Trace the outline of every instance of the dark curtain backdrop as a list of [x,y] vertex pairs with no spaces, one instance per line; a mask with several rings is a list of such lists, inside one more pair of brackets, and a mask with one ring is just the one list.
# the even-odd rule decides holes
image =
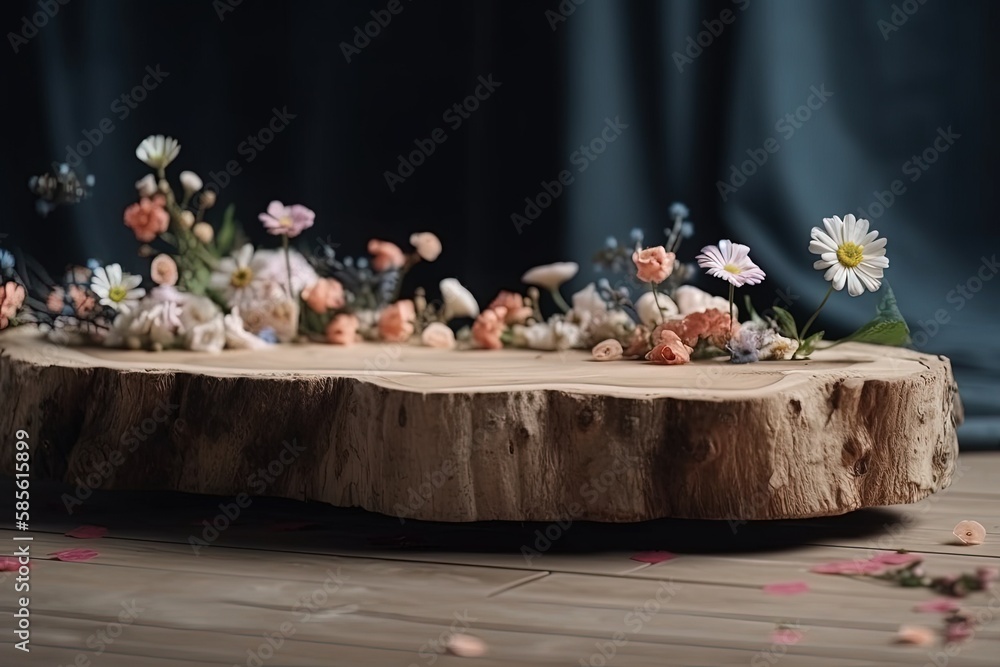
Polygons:
[[[255,216],[272,198],[307,204],[317,211],[317,226],[303,244],[323,238],[356,255],[373,235],[404,243],[410,231],[427,229],[440,234],[447,252],[437,264],[421,267],[413,279],[427,285],[456,274],[485,302],[501,287],[517,287],[521,271],[535,264],[571,258],[585,266],[574,288],[594,278],[588,259],[606,236],[639,227],[658,243],[671,201],[688,203],[697,232],[683,249],[690,259],[700,246],[724,236],[748,243],[770,279],[750,293],[762,308],[783,300],[804,318],[827,289],[807,250],[809,229],[827,215],[867,210],[874,226],[889,238],[889,279],[924,351],[949,355],[955,365],[970,421],[962,431],[963,446],[1000,444],[1000,285],[993,259],[1000,250],[992,200],[997,178],[997,24],[1000,2],[743,0],[695,1],[465,1],[399,0],[401,10],[347,62],[342,49],[389,1],[211,1],[37,0],[4,3],[3,108],[6,132],[0,176],[5,244],[21,247],[54,270],[89,257],[120,261],[134,271],[147,270],[119,214],[134,198],[133,182],[147,172],[132,151],[148,133],[177,136],[184,147],[172,173],[191,168],[209,182],[233,160],[241,169],[220,192],[256,240],[263,241]],[[98,182],[92,199],[40,220],[25,182],[89,137],[101,139],[84,163]],[[869,318],[876,300],[835,295],[819,323],[831,334],[842,335]],[[383,174],[440,127],[448,138],[392,192]],[[574,181],[529,225],[518,230],[510,219],[565,169]],[[500,84],[457,128],[444,112],[475,91],[480,76]],[[241,142],[268,126],[276,109],[295,117],[255,155]],[[166,74],[125,117],[120,99],[157,68]],[[577,152],[600,135],[610,120],[618,128],[600,155]],[[736,187],[720,196],[720,180]],[[732,171],[755,172],[741,182]]]

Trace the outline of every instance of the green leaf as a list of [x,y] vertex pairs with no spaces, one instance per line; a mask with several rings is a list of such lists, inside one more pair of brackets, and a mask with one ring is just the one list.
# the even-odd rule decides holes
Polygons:
[[790,312],[778,306],[774,306],[773,309],[781,332],[783,336],[794,339],[798,339],[798,332],[796,324],[793,317]]
[[215,244],[220,257],[229,255],[232,251],[236,237],[237,227],[235,219],[235,204],[230,204],[224,211],[221,228],[215,238]]
[[757,313],[753,306],[749,295],[744,295],[744,306],[752,321],[757,324],[766,325],[766,321]]
[[876,317],[840,342],[859,342],[895,346],[902,346],[910,343],[910,331],[898,308],[896,299],[889,285],[885,283],[881,289],[884,293],[877,309]]
[[806,358],[813,352],[817,343],[821,341],[825,332],[823,331],[819,331],[809,336],[800,344],[795,353],[795,358]]

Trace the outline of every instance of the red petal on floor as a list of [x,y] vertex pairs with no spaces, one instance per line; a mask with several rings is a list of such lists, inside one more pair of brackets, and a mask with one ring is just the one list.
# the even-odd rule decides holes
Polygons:
[[807,583],[800,581],[794,581],[792,582],[783,582],[770,584],[763,586],[763,592],[772,595],[795,595],[804,593],[810,590]]
[[654,564],[671,560],[677,557],[675,554],[665,551],[647,551],[637,553],[631,556],[630,559],[638,562]]
[[94,539],[103,537],[108,533],[108,529],[102,526],[84,525],[67,532],[65,535],[71,537],[79,539]]
[[68,562],[79,562],[91,560],[100,554],[96,551],[85,549],[67,549],[49,554],[49,556],[57,560]]
[[771,636],[772,643],[776,644],[787,645],[797,644],[803,638],[803,633],[799,631],[790,629],[778,629],[773,632]]
[[915,606],[913,610],[917,612],[940,613],[949,613],[960,609],[959,605],[953,600],[945,598],[938,598],[932,600],[926,601]]

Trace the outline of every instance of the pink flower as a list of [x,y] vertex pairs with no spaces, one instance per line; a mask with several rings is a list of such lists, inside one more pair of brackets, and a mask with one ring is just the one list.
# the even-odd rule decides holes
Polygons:
[[655,364],[668,365],[679,365],[689,362],[692,348],[684,344],[674,331],[663,331],[657,340],[658,342],[646,356],[647,360]]
[[721,240],[717,246],[712,245],[706,246],[702,249],[702,253],[696,256],[699,266],[705,269],[708,274],[725,280],[738,287],[748,284],[758,284],[764,280],[765,274],[756,264],[749,259],[750,248],[745,245],[732,243],[728,240]]
[[393,269],[401,268],[405,264],[406,260],[404,253],[398,246],[390,242],[373,239],[368,242],[367,251],[373,256],[372,265],[375,270],[381,272]]
[[314,312],[325,313],[329,310],[340,308],[345,304],[345,295],[343,285],[338,281],[332,278],[323,278],[302,290],[301,297]]
[[258,217],[268,232],[274,235],[284,235],[290,237],[296,237],[303,231],[313,226],[316,213],[306,207],[299,205],[284,206],[280,201],[272,201],[268,206],[266,213],[261,213]]
[[765,585],[762,590],[767,594],[784,596],[801,594],[809,591],[810,589],[807,583],[800,581],[793,581],[791,582],[782,582]]
[[410,300],[401,300],[385,308],[381,313],[378,325],[379,334],[382,340],[388,342],[405,342],[414,334],[414,321],[416,317],[414,302]]
[[490,310],[500,307],[506,308],[506,314],[505,320],[506,324],[524,324],[533,314],[533,309],[524,305],[523,297],[521,294],[507,291],[501,291],[489,305]]
[[949,643],[957,643],[966,640],[973,636],[974,632],[974,627],[970,622],[964,619],[959,619],[954,621],[949,621],[946,626],[945,633],[945,641]]
[[165,197],[161,194],[156,194],[152,198],[144,197],[138,202],[127,207],[124,214],[124,222],[134,233],[138,241],[146,243],[152,242],[158,235],[166,231],[169,225],[169,215],[164,207]]
[[472,327],[472,336],[475,343],[480,347],[487,349],[502,349],[503,345],[501,337],[505,327],[506,310],[503,306],[484,310],[477,318]]
[[76,285],[69,285],[68,292],[76,315],[81,318],[87,317],[93,310],[96,305],[96,301],[93,295],[86,290]]
[[325,332],[327,342],[336,345],[351,345],[356,342],[359,319],[353,314],[342,313],[333,317],[327,326]]
[[151,265],[151,277],[154,283],[158,285],[172,286],[177,284],[178,278],[178,268],[175,261],[168,255],[164,254],[160,254],[153,259]]
[[19,284],[12,281],[4,284],[0,292],[0,329],[6,328],[9,324],[9,320],[15,317],[16,314],[23,304],[25,296],[25,289]]
[[660,283],[667,279],[672,273],[675,261],[675,255],[666,251],[662,245],[640,250],[636,250],[631,257],[637,269],[637,276],[640,281],[648,283]]

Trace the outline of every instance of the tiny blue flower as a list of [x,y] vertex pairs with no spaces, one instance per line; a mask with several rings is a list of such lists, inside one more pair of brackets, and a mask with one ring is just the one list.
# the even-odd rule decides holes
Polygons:
[[610,281],[606,278],[602,278],[597,281],[597,286],[599,290],[610,290]]
[[353,267],[354,263],[354,262],[353,258],[349,257],[345,257],[343,261],[343,265],[348,268]]
[[683,204],[684,203],[676,202],[671,205],[669,210],[671,217],[676,218],[686,219],[689,215],[689,211],[688,207]]
[[642,230],[638,228],[633,228],[630,233],[630,238],[634,243],[641,244],[644,238],[644,234]]
[[358,258],[356,264],[358,268],[363,270],[367,268],[369,264],[367,258],[361,257],[363,258]]
[[257,334],[259,338],[263,340],[268,343],[275,344],[278,342],[276,331],[271,327],[265,327]]
[[690,238],[694,233],[694,227],[692,222],[688,221],[684,221],[681,226],[681,234],[683,238]]
[[102,266],[100,262],[95,259],[91,258],[92,259],[88,259],[86,264],[89,269],[93,271]]
[[0,248],[0,270],[7,271],[14,267],[15,261],[13,254],[6,250]]
[[617,239],[613,236],[608,236],[605,241],[605,246],[609,249],[613,249],[618,247],[618,243]]

